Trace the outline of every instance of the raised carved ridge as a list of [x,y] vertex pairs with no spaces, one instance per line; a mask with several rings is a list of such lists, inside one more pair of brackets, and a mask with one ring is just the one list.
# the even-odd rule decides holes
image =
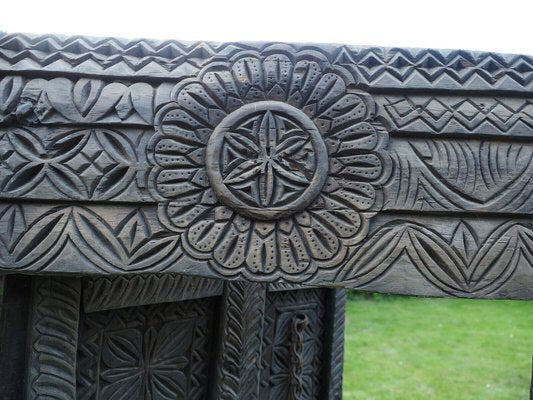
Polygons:
[[327,317],[326,336],[325,341],[326,345],[324,353],[327,360],[325,363],[325,374],[328,378],[326,385],[326,394],[325,398],[332,400],[342,400],[342,381],[344,361],[344,337],[345,321],[346,291],[343,289],[332,289],[328,294],[328,302],[326,312]]
[[221,350],[216,372],[217,376],[217,399],[259,399],[259,383],[260,360],[262,359],[261,346],[263,327],[263,318],[265,307],[265,287],[261,284],[241,282],[228,282],[226,286],[223,298],[224,313],[220,332]]
[[124,201],[133,202],[152,202],[153,198],[148,192],[146,180],[147,168],[144,150],[148,139],[152,136],[154,132],[137,129],[125,129],[117,130],[105,128],[50,128],[44,127],[14,128],[0,128],[0,196],[4,198],[22,198],[44,200]]
[[175,274],[151,274],[147,275],[88,278],[83,279],[84,294],[83,299],[84,311],[89,312],[142,305],[181,301],[221,295],[223,290],[223,281],[204,278],[188,277]]
[[481,212],[530,213],[533,209],[533,182],[531,177],[533,170],[533,148],[529,142],[512,142],[453,139],[410,139],[393,140],[389,150],[393,166],[393,172],[388,183],[384,187],[384,204],[383,209],[388,210]]
[[407,133],[434,134],[468,135],[475,134],[501,136],[520,136],[531,137],[533,133],[533,100],[528,98],[479,96],[454,96],[425,94],[427,95],[379,95],[374,97],[379,106],[379,113],[391,124],[392,132]]
[[[358,248],[337,276],[338,280],[355,287],[364,286],[385,275],[404,254],[410,263],[430,285],[449,295],[460,296],[474,295],[480,297],[491,296],[510,280],[520,267],[521,274],[533,267],[533,228],[530,223],[523,223],[512,221],[503,223],[488,233],[485,239],[481,239],[468,223],[460,221],[456,225],[452,235],[448,237],[420,223],[397,220],[389,223],[376,230],[363,245]],[[525,296],[530,297],[531,293],[524,292]]]
[[154,111],[158,105],[169,101],[169,95],[172,85],[164,84],[154,86],[144,82],[128,83],[121,81],[108,81],[96,79],[80,78],[73,80],[62,77],[50,79],[36,78],[32,79],[19,76],[8,75],[0,79],[0,123],[18,123],[24,125],[49,124],[122,124],[152,126],[153,122]]
[[40,278],[35,278],[35,285],[33,293],[33,305],[31,311],[31,329],[28,341],[30,345],[28,366],[27,399],[53,398],[69,400],[76,400],[76,356],[78,340],[78,325],[80,308],[81,286],[80,280],[75,278]]
[[253,49],[266,52],[273,48],[282,47],[298,50],[305,48],[324,54],[332,64],[345,65],[352,69],[359,84],[380,88],[429,88],[461,90],[486,90],[491,89],[529,92],[533,84],[533,58],[523,55],[510,55],[459,50],[408,49],[368,47],[322,45],[316,46],[292,44],[264,43],[222,43],[139,40],[124,40],[109,38],[98,39],[85,37],[31,36],[19,34],[11,34],[0,38],[0,69],[11,71],[41,71],[67,73],[104,74],[108,75],[171,78],[179,78],[194,75],[209,61],[233,56],[237,51]]

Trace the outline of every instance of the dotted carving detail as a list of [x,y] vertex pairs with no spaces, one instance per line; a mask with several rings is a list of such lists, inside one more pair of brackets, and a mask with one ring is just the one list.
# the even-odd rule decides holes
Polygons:
[[160,201],[158,214],[162,223],[173,231],[180,232],[183,249],[193,258],[207,260],[213,269],[224,276],[242,274],[255,280],[271,281],[281,277],[294,281],[305,281],[319,268],[334,268],[342,262],[349,248],[365,238],[368,228],[368,220],[380,206],[378,192],[385,176],[386,158],[381,151],[387,140],[387,132],[375,118],[375,103],[368,94],[352,89],[353,77],[342,68],[333,66],[314,52],[293,52],[284,48],[274,48],[267,52],[241,52],[226,62],[211,62],[195,78],[187,79],[176,86],[171,95],[173,102],[160,109],[156,116],[155,134],[148,148],[148,158],[153,166],[149,180],[153,196]]

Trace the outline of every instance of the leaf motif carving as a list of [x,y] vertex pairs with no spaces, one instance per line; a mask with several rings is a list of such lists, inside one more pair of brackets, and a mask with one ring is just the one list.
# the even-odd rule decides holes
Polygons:
[[49,164],[48,167],[47,175],[55,186],[68,197],[73,198],[78,198],[82,199],[90,197],[86,187],[86,186],[79,176],[74,171],[61,164],[57,163],[55,164]]
[[24,157],[29,160],[34,161],[41,161],[45,159],[47,153],[41,142],[37,136],[28,130],[18,128],[20,129],[15,129],[8,134],[9,140],[14,148]]
[[82,116],[85,117],[97,101],[102,89],[104,85],[104,82],[100,80],[86,79],[79,79],[75,84],[73,88],[73,97],[74,103]]
[[93,256],[97,255],[116,267],[124,266],[127,262],[127,256],[119,240],[114,235],[113,231],[102,221],[94,215],[88,213],[82,209],[75,209],[73,215],[79,236],[83,239],[84,246],[89,253]]
[[38,258],[49,252],[60,239],[66,227],[70,213],[70,208],[59,208],[33,223],[25,232],[17,243],[12,253],[15,261],[23,265],[29,264]]
[[119,100],[124,94],[127,89],[125,85],[121,83],[114,82],[104,86],[101,90],[97,100],[94,105],[90,110],[85,117],[86,122],[95,122],[102,118],[106,115],[112,110]]
[[50,159],[57,158],[61,160],[70,156],[74,153],[82,148],[90,137],[90,130],[82,130],[80,131],[68,131],[58,135],[54,135],[52,139],[46,142],[47,156],[48,154]]
[[117,228],[116,235],[121,241],[128,252],[130,252],[151,237],[151,230],[145,215],[141,210],[135,210],[126,217]]
[[412,260],[420,269],[426,278],[438,286],[442,284],[455,290],[464,291],[467,287],[467,279],[464,265],[446,242],[438,236],[421,228],[413,227],[408,232],[411,245],[406,249]]
[[6,257],[12,250],[19,238],[27,228],[26,218],[24,216],[23,210],[21,205],[18,204],[14,205],[6,205],[0,212],[0,231],[5,233],[0,236],[0,242],[4,247],[0,253],[0,257]]
[[74,100],[73,91],[74,85],[69,79],[63,78],[54,78],[46,83],[45,88],[46,96],[52,107],[63,117],[67,120],[73,120],[82,121],[83,117],[79,111]]
[[504,225],[492,233],[482,246],[472,262],[473,268],[470,285],[480,290],[493,285],[495,281],[504,280],[516,266],[520,257],[523,243],[521,241],[522,237],[522,233],[525,229],[520,225],[510,224]]
[[456,228],[453,234],[451,242],[451,246],[456,250],[463,259],[467,265],[468,265],[477,251],[478,247],[477,240],[472,231],[470,227],[463,221],[461,221]]
[[3,189],[7,192],[17,192],[21,195],[35,187],[36,183],[42,179],[45,166],[45,164],[38,162],[31,162],[24,165],[14,174],[10,176],[8,180],[3,183]]
[[151,124],[153,123],[154,113],[154,106],[153,101],[154,91],[151,85],[144,83],[135,83],[129,87],[129,90],[133,107],[136,111],[146,123]]
[[13,112],[16,108],[18,100],[23,88],[23,78],[20,76],[8,76],[1,80],[0,81],[0,121],[2,120],[1,116],[8,117],[9,113]]
[[[356,251],[338,276],[339,280],[364,285],[380,276],[393,265],[399,256],[405,253],[423,276],[433,285],[448,293],[456,295],[475,293],[484,294],[492,293],[505,283],[523,258],[533,267],[533,230],[519,223],[509,222],[493,231],[473,255],[470,263],[464,260],[463,247],[458,248],[457,241],[471,243],[475,235],[464,225],[459,224],[449,242],[439,234],[418,224],[399,222],[395,225],[382,227],[362,245]],[[466,228],[471,233],[466,240],[463,236]]]

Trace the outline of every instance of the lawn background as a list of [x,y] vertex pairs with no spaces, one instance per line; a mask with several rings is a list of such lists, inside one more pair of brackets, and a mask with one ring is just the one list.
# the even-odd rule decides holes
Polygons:
[[533,302],[513,301],[415,298],[411,297],[352,294],[347,304],[345,339],[345,361],[343,383],[343,400],[373,400],[402,399],[475,400],[485,399],[512,400],[529,400],[533,346]]

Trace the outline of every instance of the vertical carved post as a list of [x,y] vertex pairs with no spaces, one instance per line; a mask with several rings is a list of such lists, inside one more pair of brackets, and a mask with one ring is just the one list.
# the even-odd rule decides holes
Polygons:
[[258,398],[260,373],[261,347],[263,327],[263,321],[266,293],[266,287],[260,284],[243,282],[230,282],[226,284],[223,299],[223,314],[220,327],[219,358],[217,362],[215,391],[217,399],[232,400],[243,399],[252,400]]
[[346,292],[343,288],[330,290],[326,314],[327,319],[326,326],[326,337],[325,341],[326,345],[325,352],[325,373],[327,378],[327,382],[324,386],[325,393],[323,398],[333,400],[338,400],[342,399],[342,382],[343,366],[344,344],[345,313],[346,299]]
[[67,400],[76,398],[76,360],[81,287],[81,280],[77,278],[67,278],[56,277],[52,278],[36,278],[34,282],[33,295],[30,313],[30,329],[28,338],[29,352],[27,375],[26,399],[55,398]]

